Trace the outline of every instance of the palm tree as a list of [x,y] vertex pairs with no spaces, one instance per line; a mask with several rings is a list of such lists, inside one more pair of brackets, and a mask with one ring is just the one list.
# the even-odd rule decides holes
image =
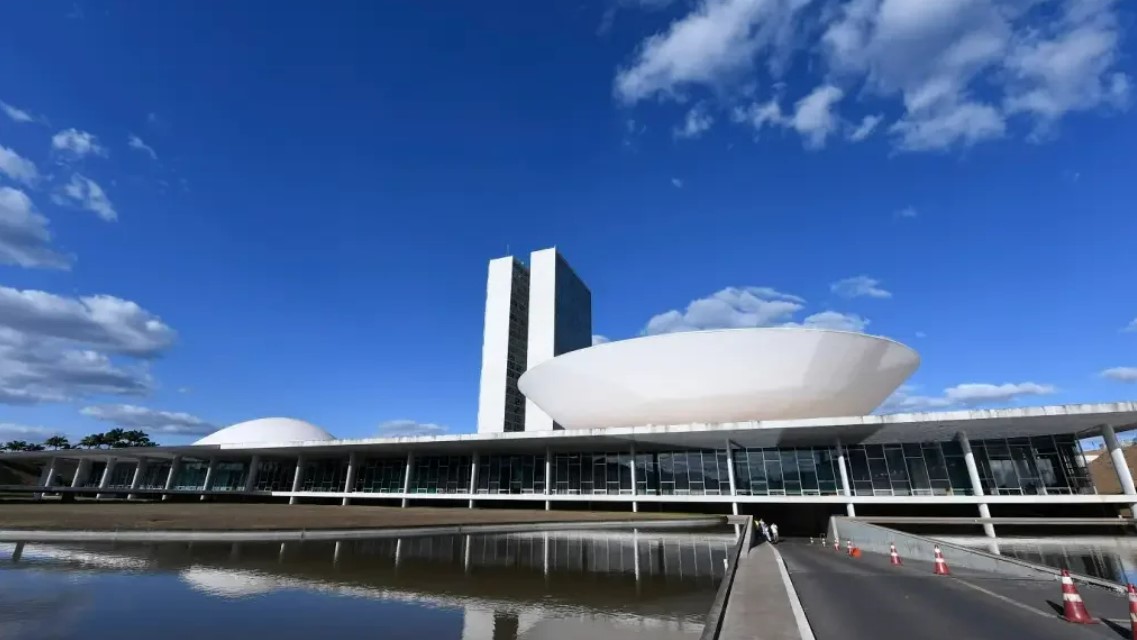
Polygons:
[[25,450],[28,451],[41,451],[45,450],[45,445],[33,443],[28,445]]
[[27,451],[31,445],[28,442],[20,440],[8,441],[4,446],[5,450],[14,452],[21,451]]
[[156,446],[156,444],[150,440],[149,436],[144,431],[138,430],[129,430],[124,433],[123,441],[125,446],[134,447],[149,447]]
[[103,437],[104,434],[92,434],[84,437],[79,441],[79,446],[90,449],[91,448],[100,448],[104,442]]
[[126,430],[120,428],[114,428],[101,435],[103,435],[104,443],[110,447],[115,448],[121,448],[129,446],[125,441]]
[[64,449],[70,449],[71,447],[70,443],[67,437],[60,435],[55,435],[44,440],[43,445],[55,450]]

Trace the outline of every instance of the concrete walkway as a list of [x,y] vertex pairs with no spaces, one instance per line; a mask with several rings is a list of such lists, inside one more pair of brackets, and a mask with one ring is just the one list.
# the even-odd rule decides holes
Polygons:
[[763,543],[753,548],[743,556],[739,564],[733,588],[726,607],[720,640],[802,640],[791,602],[791,597],[785,586],[774,545]]

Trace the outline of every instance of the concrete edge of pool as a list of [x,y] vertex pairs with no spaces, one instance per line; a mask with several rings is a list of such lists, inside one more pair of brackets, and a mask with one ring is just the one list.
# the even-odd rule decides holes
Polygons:
[[74,530],[0,529],[0,542],[47,541],[274,541],[331,540],[449,535],[513,533],[535,531],[605,529],[694,529],[729,524],[725,515],[702,518],[636,520],[550,521],[513,524],[479,524],[347,529],[317,529],[200,531],[188,530]]

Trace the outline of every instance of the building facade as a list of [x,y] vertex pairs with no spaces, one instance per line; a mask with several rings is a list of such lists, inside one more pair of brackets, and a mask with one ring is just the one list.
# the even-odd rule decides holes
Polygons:
[[562,354],[591,346],[591,292],[554,247],[532,252],[528,267],[510,255],[489,262],[483,338],[482,363],[477,427],[479,433],[490,433],[553,430],[557,425],[540,407],[528,401],[518,388],[518,380],[527,369]]

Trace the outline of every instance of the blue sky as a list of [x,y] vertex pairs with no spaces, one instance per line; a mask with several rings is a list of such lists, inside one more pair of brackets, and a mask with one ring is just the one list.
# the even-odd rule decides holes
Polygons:
[[598,0],[582,2],[234,2],[175,1],[111,5],[92,2],[4,3],[0,20],[0,438],[89,433],[117,424],[147,428],[165,443],[183,442],[215,426],[275,414],[306,419],[346,438],[398,431],[467,432],[475,428],[486,261],[556,244],[593,290],[595,331],[611,339],[700,327],[800,324],[858,329],[899,339],[922,352],[923,365],[889,408],[912,409],[1131,400],[1137,387],[1134,148],[1132,7],[1106,0]]

